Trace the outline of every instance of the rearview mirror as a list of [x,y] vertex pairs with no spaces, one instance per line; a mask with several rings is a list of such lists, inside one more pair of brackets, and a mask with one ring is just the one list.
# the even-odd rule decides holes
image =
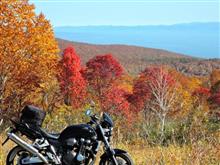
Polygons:
[[92,112],[89,108],[88,110],[86,110],[85,114],[88,116],[90,116]]

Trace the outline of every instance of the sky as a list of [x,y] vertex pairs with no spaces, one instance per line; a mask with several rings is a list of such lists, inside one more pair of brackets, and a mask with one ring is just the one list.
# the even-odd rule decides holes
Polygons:
[[36,12],[38,13],[42,12],[51,22],[53,26],[77,26],[100,25],[124,25],[128,26],[145,25],[166,25],[182,23],[199,22],[220,22],[220,12],[219,10],[220,0],[30,0],[30,2],[34,4],[36,8]]

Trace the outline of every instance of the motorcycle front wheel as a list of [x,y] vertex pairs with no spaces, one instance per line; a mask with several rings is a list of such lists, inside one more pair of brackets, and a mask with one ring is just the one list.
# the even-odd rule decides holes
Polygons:
[[[126,152],[122,150],[117,150],[116,148],[115,153],[115,157],[117,161],[118,165],[134,165],[133,161],[129,154]],[[103,155],[101,158],[99,165],[112,165],[114,164],[110,158],[106,155]]]

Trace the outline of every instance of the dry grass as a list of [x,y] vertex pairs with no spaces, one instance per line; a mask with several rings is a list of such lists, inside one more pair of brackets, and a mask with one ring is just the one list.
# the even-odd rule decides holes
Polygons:
[[122,148],[130,152],[134,160],[136,165],[168,165],[219,165],[220,163],[220,146],[215,146],[211,144],[207,144],[199,143],[191,146],[187,145],[181,147],[179,146],[170,145],[169,147],[162,147],[160,146],[156,147],[152,147],[141,145],[127,145],[121,144],[117,146],[120,148]]
[[[220,163],[220,144],[218,140],[214,143],[197,142],[196,144],[190,145],[186,145],[181,147],[179,146],[171,145],[168,147],[163,147],[159,146],[155,147],[151,147],[147,145],[142,144],[119,144],[115,147],[120,148],[129,151],[130,154],[134,160],[135,164],[138,165],[193,165],[219,165]],[[0,146],[0,165],[4,165],[6,156],[9,151],[13,146],[13,143],[9,143],[4,146],[5,147]],[[0,142],[1,144],[4,139],[1,135],[0,137]]]
[[12,149],[14,146],[13,142],[10,142],[6,143],[3,147],[2,144],[5,139],[6,138],[0,135],[0,165],[5,165],[5,161],[7,153],[11,150],[9,149]]

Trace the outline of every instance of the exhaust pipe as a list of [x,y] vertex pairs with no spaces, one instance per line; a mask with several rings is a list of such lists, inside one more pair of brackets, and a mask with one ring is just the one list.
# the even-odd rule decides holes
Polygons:
[[32,154],[40,158],[44,163],[49,164],[47,159],[40,153],[39,153],[37,149],[32,146],[24,141],[15,134],[13,133],[9,133],[7,134],[9,139],[10,139],[14,142],[19,145],[26,150]]

